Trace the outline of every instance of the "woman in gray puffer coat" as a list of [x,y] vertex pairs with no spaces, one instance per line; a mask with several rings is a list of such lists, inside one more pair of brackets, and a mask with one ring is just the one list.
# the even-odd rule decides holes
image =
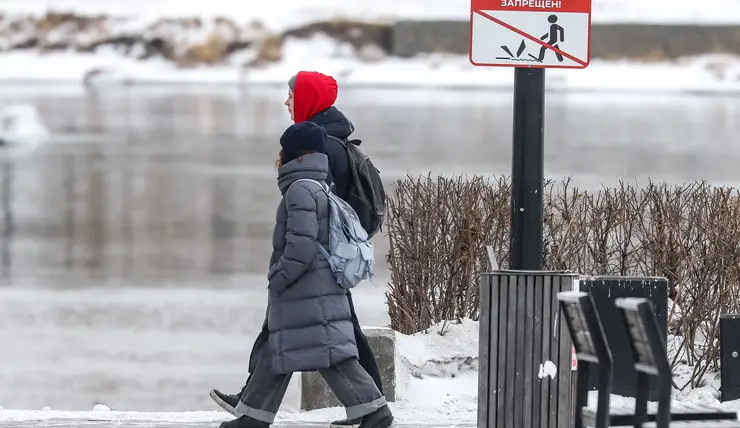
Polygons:
[[294,371],[318,371],[345,407],[348,420],[362,418],[359,428],[388,428],[394,420],[384,398],[371,378],[357,360],[357,349],[346,290],[338,285],[328,261],[319,249],[319,244],[329,251],[329,199],[326,193],[325,181],[329,172],[328,158],[324,153],[327,135],[323,128],[307,121],[290,126],[279,140],[282,147],[278,172],[278,185],[282,196],[277,211],[269,273],[267,321],[269,351],[261,353],[254,373],[235,410],[244,416],[221,424],[221,428],[262,428],[272,424]]

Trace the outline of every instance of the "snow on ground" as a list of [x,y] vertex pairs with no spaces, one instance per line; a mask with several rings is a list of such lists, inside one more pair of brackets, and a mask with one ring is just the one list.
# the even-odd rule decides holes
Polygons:
[[[674,401],[722,408],[740,412],[740,400],[721,402],[720,388],[721,384],[719,372],[708,372],[701,380],[701,386],[694,388],[688,387],[694,367],[679,361],[673,369],[673,381],[675,385],[672,391],[672,397]],[[671,361],[675,355],[681,340],[681,336],[668,335],[667,342],[669,361]],[[635,398],[625,397],[612,394],[610,398],[611,403],[618,406],[634,406]],[[589,407],[596,409],[598,392],[593,391],[589,393],[588,402]],[[676,385],[683,390],[676,389]]]
[[[424,332],[409,336],[397,333],[397,401],[390,404],[400,422],[430,423],[471,424],[475,422],[477,409],[478,323],[470,320],[464,320],[460,323],[441,323]],[[207,411],[179,412],[175,413],[163,412],[112,411],[105,404],[99,403],[90,411],[73,411],[57,410],[46,407],[40,410],[13,410],[0,408],[0,421],[20,421],[54,419],[137,420],[181,422],[208,422],[229,419],[229,415],[223,412]],[[674,389],[674,399],[740,410],[740,401],[720,403],[718,394],[719,382],[717,373],[708,373],[705,386],[680,392]],[[279,414],[279,420],[288,421],[320,422],[344,417],[342,408],[335,408],[304,412],[284,406]],[[673,379],[679,384],[684,384],[691,369],[685,366],[678,366]],[[634,399],[613,395],[611,399],[613,403],[626,404],[633,403]],[[595,407],[597,392],[591,392],[588,405]]]
[[[138,61],[113,52],[100,52],[96,54],[70,53],[52,53],[44,55],[21,51],[2,54],[0,81],[37,81],[81,84],[86,78],[89,86],[148,84],[181,84],[185,83],[261,85],[268,84],[283,85],[297,70],[318,70],[335,76],[342,85],[405,87],[432,87],[510,89],[513,85],[513,70],[508,68],[472,66],[466,57],[451,55],[427,55],[408,60],[388,58],[373,62],[363,62],[357,59],[349,47],[324,36],[316,36],[307,40],[288,39],[284,48],[284,58],[280,63],[256,69],[241,69],[239,58],[233,58],[233,65],[188,69],[179,69],[163,60]],[[610,62],[594,60],[586,70],[548,70],[546,74],[548,90],[576,92],[581,91],[731,93],[740,92],[740,58],[727,55],[706,55],[668,63]]]
[[[401,2],[394,0],[313,0],[309,2],[298,0],[275,0],[268,2],[242,2],[230,0],[52,0],[0,0],[0,10],[13,14],[24,13],[42,14],[49,10],[74,12],[84,14],[103,14],[135,17],[144,20],[152,20],[164,17],[189,17],[193,16],[210,17],[224,16],[242,22],[259,20],[269,28],[277,30],[317,20],[342,18],[368,20],[425,19],[446,19],[469,20],[470,0],[406,0]],[[740,2],[733,0],[709,0],[702,2],[687,0],[593,0],[593,23],[606,23],[627,22],[717,24],[740,23]]]
[[[477,377],[478,323],[465,319],[461,324],[443,324],[430,328],[427,332],[409,336],[397,334],[397,401],[391,405],[399,421],[418,423],[469,423],[475,421],[477,408]],[[67,419],[153,420],[176,421],[211,421],[228,419],[229,415],[225,413],[204,411],[171,413],[111,411],[106,405],[99,403],[90,411],[61,411],[47,408],[39,410],[0,410],[0,421],[18,420]],[[339,408],[302,412],[292,409],[285,411],[285,405],[279,415],[279,420],[317,422],[343,417],[343,410]]]
[[475,420],[477,407],[478,341],[479,330],[477,321],[464,320],[460,323],[439,324],[424,332],[408,337],[397,332],[397,355],[399,406],[403,409],[412,409],[417,408],[424,413],[432,413],[438,415],[435,419],[442,420],[453,417],[463,420]]

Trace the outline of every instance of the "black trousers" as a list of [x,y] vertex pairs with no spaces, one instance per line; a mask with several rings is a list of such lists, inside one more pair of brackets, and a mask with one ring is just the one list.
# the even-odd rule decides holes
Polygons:
[[[358,356],[359,362],[362,367],[372,378],[381,394],[384,394],[379,371],[374,355],[367,338],[362,331],[354,306],[352,296],[348,289],[347,294],[351,312],[351,320],[353,324],[356,342],[358,349]],[[266,322],[255,341],[250,355],[249,366],[249,376],[247,380],[247,385],[252,377],[253,373],[257,367],[259,351],[263,346],[267,346],[267,342],[269,333]]]

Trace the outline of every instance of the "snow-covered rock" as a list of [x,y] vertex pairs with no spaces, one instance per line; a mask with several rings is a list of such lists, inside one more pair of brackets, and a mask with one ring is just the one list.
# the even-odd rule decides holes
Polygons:
[[49,141],[51,135],[49,130],[43,122],[37,110],[33,105],[27,104],[17,104],[0,109],[0,146],[6,146],[32,148]]
[[83,74],[82,81],[83,86],[88,89],[94,89],[100,86],[104,86],[108,87],[113,86],[126,86],[131,84],[131,78],[125,73],[120,70],[102,67],[94,67]]
[[434,420],[453,417],[458,421],[475,421],[477,409],[478,352],[478,323],[465,318],[461,323],[450,322],[440,323],[431,327],[426,331],[409,336],[396,333],[397,400],[395,404],[402,413],[414,414],[414,418],[427,418]]

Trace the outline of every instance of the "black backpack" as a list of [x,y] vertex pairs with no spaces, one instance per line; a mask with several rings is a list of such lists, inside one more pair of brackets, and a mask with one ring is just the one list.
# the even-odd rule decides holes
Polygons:
[[345,149],[349,160],[349,170],[351,178],[348,188],[347,202],[355,211],[363,227],[370,238],[379,232],[385,220],[387,211],[386,202],[386,196],[379,172],[367,155],[361,151],[359,147],[362,141],[358,139],[345,141],[332,136],[336,140],[340,141]]

